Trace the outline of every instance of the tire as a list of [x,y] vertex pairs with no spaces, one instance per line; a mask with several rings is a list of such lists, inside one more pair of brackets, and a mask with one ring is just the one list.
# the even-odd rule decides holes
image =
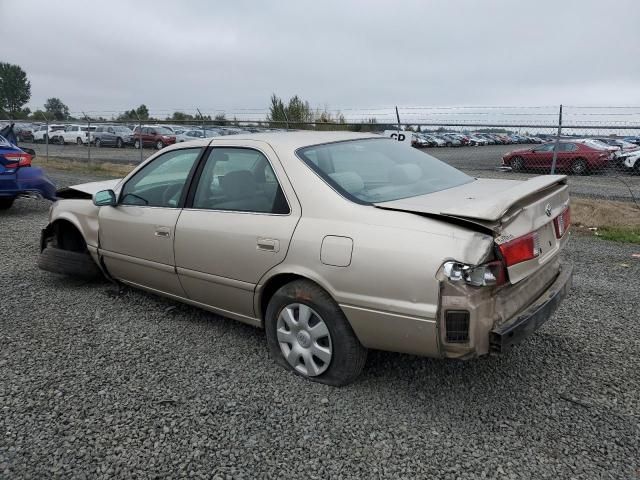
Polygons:
[[64,146],[65,144],[64,137],[60,136],[59,136],[57,140],[58,140],[58,144]]
[[76,144],[79,145],[83,145],[83,142],[81,138],[79,136],[76,140]]
[[571,164],[571,172],[575,175],[583,175],[587,173],[588,171],[588,165],[585,159],[581,158],[580,158],[573,160]]
[[136,149],[140,149],[141,147],[141,145],[140,140],[136,139],[134,143],[134,148]]
[[95,143],[95,147],[97,148],[101,148],[102,144],[101,146],[101,141],[100,139],[96,139],[94,143]]
[[15,198],[0,198],[0,210],[5,210],[9,209],[13,205]]
[[161,150],[164,146],[165,145],[161,142],[163,141],[157,141],[156,144],[156,148],[157,150]]
[[77,252],[59,249],[51,246],[48,246],[43,250],[38,259],[38,267],[43,270],[64,275],[91,280],[100,278],[103,276],[101,271],[93,260],[88,252]]
[[123,148],[124,144],[122,139],[121,138],[117,138],[116,143],[116,148]]
[[[270,300],[265,316],[265,327],[268,346],[272,358],[281,366],[309,380],[333,386],[344,386],[354,381],[361,372],[366,362],[367,350],[359,341],[340,308],[327,292],[313,282],[306,280],[296,280],[280,288]],[[285,356],[285,351],[290,352],[291,363]],[[322,327],[315,332],[318,337],[314,337],[313,331],[318,327]],[[304,312],[308,313],[306,322],[301,318],[305,316]],[[314,354],[321,353],[325,361]]]
[[522,171],[524,168],[524,160],[521,156],[516,156],[511,159],[510,164],[512,171]]

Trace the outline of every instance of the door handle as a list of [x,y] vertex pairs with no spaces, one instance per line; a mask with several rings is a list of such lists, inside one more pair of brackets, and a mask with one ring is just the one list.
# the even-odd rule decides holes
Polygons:
[[275,239],[262,238],[258,238],[257,243],[257,249],[272,252],[279,252],[279,241]]
[[170,237],[170,233],[171,231],[169,227],[157,227],[154,233],[155,236],[164,238],[168,238]]

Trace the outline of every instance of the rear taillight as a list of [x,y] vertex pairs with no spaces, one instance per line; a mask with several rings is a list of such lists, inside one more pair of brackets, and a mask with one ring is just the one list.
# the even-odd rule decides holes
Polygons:
[[536,258],[540,255],[539,237],[537,232],[533,232],[505,243],[499,245],[499,249],[502,255],[504,262],[507,267],[526,261]]
[[14,153],[6,153],[2,156],[9,162],[5,166],[5,168],[10,169],[27,166],[30,166],[32,158],[31,155],[25,152],[18,152]]
[[562,238],[570,226],[571,221],[570,218],[570,208],[571,207],[567,206],[560,215],[559,215],[553,220],[556,238]]

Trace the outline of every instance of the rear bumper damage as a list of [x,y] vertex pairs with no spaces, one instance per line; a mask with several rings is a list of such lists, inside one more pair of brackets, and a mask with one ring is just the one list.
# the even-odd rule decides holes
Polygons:
[[555,281],[541,294],[537,300],[523,311],[490,331],[490,353],[503,353],[534,332],[551,317],[571,288],[573,267],[569,265],[563,265],[561,270]]

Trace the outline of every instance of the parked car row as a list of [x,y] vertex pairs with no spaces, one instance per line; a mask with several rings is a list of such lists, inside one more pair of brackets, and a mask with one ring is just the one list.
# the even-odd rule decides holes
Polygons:
[[497,145],[520,144],[539,144],[543,143],[547,140],[536,136],[509,134],[484,133],[478,132],[471,133],[445,132],[417,132],[413,134],[412,145],[418,148],[433,147],[448,147],[471,146]]
[[209,138],[251,131],[259,131],[264,129],[251,128],[247,130],[235,127],[211,126],[206,127],[189,125],[151,125],[95,124],[91,125],[83,124],[35,124],[23,123],[14,125],[14,130],[19,141],[26,142],[60,144],[93,145],[97,147],[108,147],[123,148],[129,145],[139,149],[140,146],[160,149],[175,143],[204,138]]

